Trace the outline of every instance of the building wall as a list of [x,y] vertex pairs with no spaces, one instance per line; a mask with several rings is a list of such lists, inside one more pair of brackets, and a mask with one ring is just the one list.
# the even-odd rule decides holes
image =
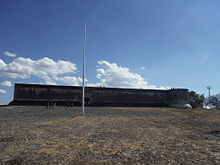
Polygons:
[[121,105],[128,106],[165,106],[168,104],[167,95],[168,94],[167,91],[159,90],[150,90],[132,89],[128,89],[108,88],[94,88],[93,99],[93,103],[96,105],[110,105],[117,106]]
[[[170,106],[174,105],[175,106],[188,104],[188,89],[155,90],[138,89],[118,88],[114,88],[92,87],[85,87],[85,101],[86,105],[91,106],[161,106]],[[14,99],[10,104],[20,104],[43,105],[47,105],[48,102],[56,102],[57,105],[63,105],[73,103],[80,106],[82,98],[82,87],[66,86],[45,85],[31,84],[15,84],[14,93]]]

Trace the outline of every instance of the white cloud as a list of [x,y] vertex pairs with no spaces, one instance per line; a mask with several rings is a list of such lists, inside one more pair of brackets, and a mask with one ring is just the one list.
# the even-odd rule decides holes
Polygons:
[[66,77],[55,77],[54,79],[57,81],[63,82],[64,83],[70,85],[80,86],[82,82],[82,78],[78,77],[68,76],[64,76]]
[[140,71],[146,70],[146,68],[142,66],[142,67],[139,68]]
[[69,85],[76,85],[80,83],[82,81],[78,78],[69,76],[67,77],[62,77],[63,74],[70,73],[74,73],[78,70],[75,64],[68,61],[65,61],[61,60],[55,61],[52,59],[45,57],[38,60],[33,60],[29,58],[19,57],[15,59],[11,62],[12,63],[6,64],[1,58],[0,61],[0,77],[19,78],[23,79],[27,79],[31,77],[32,76],[36,76],[42,79],[43,79],[46,84],[56,84],[56,81],[61,81]]
[[11,81],[3,81],[1,84],[2,86],[11,87],[12,85]]
[[16,54],[8,52],[7,50],[5,53],[4,51],[4,55],[10,57],[16,57]]
[[148,82],[142,77],[139,74],[130,72],[129,68],[119,66],[115,63],[110,63],[106,61],[98,61],[97,78],[100,81],[97,83],[92,83],[86,85],[91,86],[96,86],[115,87],[119,87],[136,88],[155,89],[167,89],[164,87],[157,88],[157,87],[152,85],[148,85]]
[[5,90],[1,89],[0,90],[0,94],[7,94],[7,92]]
[[[0,77],[27,79],[31,78],[31,76],[35,76],[41,78],[45,84],[50,84],[57,85],[55,84],[77,85],[75,86],[81,85],[82,81],[81,77],[71,76],[66,76],[70,73],[77,73],[77,68],[75,64],[68,61],[60,60],[56,61],[47,57],[42,58],[38,60],[34,60],[29,58],[19,57],[7,64],[0,58]],[[153,85],[148,85],[148,82],[140,75],[136,73],[132,73],[128,68],[119,66],[115,63],[111,63],[106,61],[98,61],[97,75],[96,76],[99,81],[96,83],[88,83],[87,86],[94,86],[117,87],[134,88],[157,89],[168,89],[164,87],[157,87]],[[10,82],[3,82],[2,84],[10,86]]]

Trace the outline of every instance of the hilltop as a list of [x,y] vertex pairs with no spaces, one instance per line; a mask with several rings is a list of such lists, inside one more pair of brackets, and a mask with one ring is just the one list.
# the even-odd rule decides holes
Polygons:
[[77,107],[70,108],[66,107],[59,107],[47,109],[47,107],[15,106],[0,107],[0,164],[205,164],[220,164],[220,111],[214,110],[201,110],[185,109],[163,108],[135,108],[117,107],[113,108],[107,107],[86,107],[86,115],[81,116],[81,108]]

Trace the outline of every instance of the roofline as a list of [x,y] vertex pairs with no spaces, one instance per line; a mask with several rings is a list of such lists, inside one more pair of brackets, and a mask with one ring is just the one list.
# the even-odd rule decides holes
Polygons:
[[[144,90],[151,91],[163,91],[178,90],[189,90],[186,88],[179,88],[163,89],[152,89],[136,88],[127,88],[119,87],[121,88],[115,87],[104,87],[100,86],[100,87],[87,86],[84,88],[93,88],[106,89],[110,89],[114,90],[112,89],[125,90],[142,90],[146,91]],[[66,88],[72,88],[70,87],[77,88],[82,88],[82,86],[76,86],[60,85],[55,85],[39,84],[34,84],[20,83],[16,83],[14,84],[15,88],[17,86],[36,86],[34,87],[39,86],[47,88],[46,87]]]

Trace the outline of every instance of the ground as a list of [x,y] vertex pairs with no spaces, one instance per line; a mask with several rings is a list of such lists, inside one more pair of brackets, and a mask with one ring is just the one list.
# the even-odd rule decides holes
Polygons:
[[0,109],[0,164],[10,165],[11,164],[59,164],[69,165],[104,164],[184,164],[220,164],[220,110],[214,110],[175,109],[168,108],[126,108],[94,107],[92,108],[86,107],[86,114],[83,116],[79,107],[70,108],[66,107],[59,107],[47,109],[46,107],[1,106]]

